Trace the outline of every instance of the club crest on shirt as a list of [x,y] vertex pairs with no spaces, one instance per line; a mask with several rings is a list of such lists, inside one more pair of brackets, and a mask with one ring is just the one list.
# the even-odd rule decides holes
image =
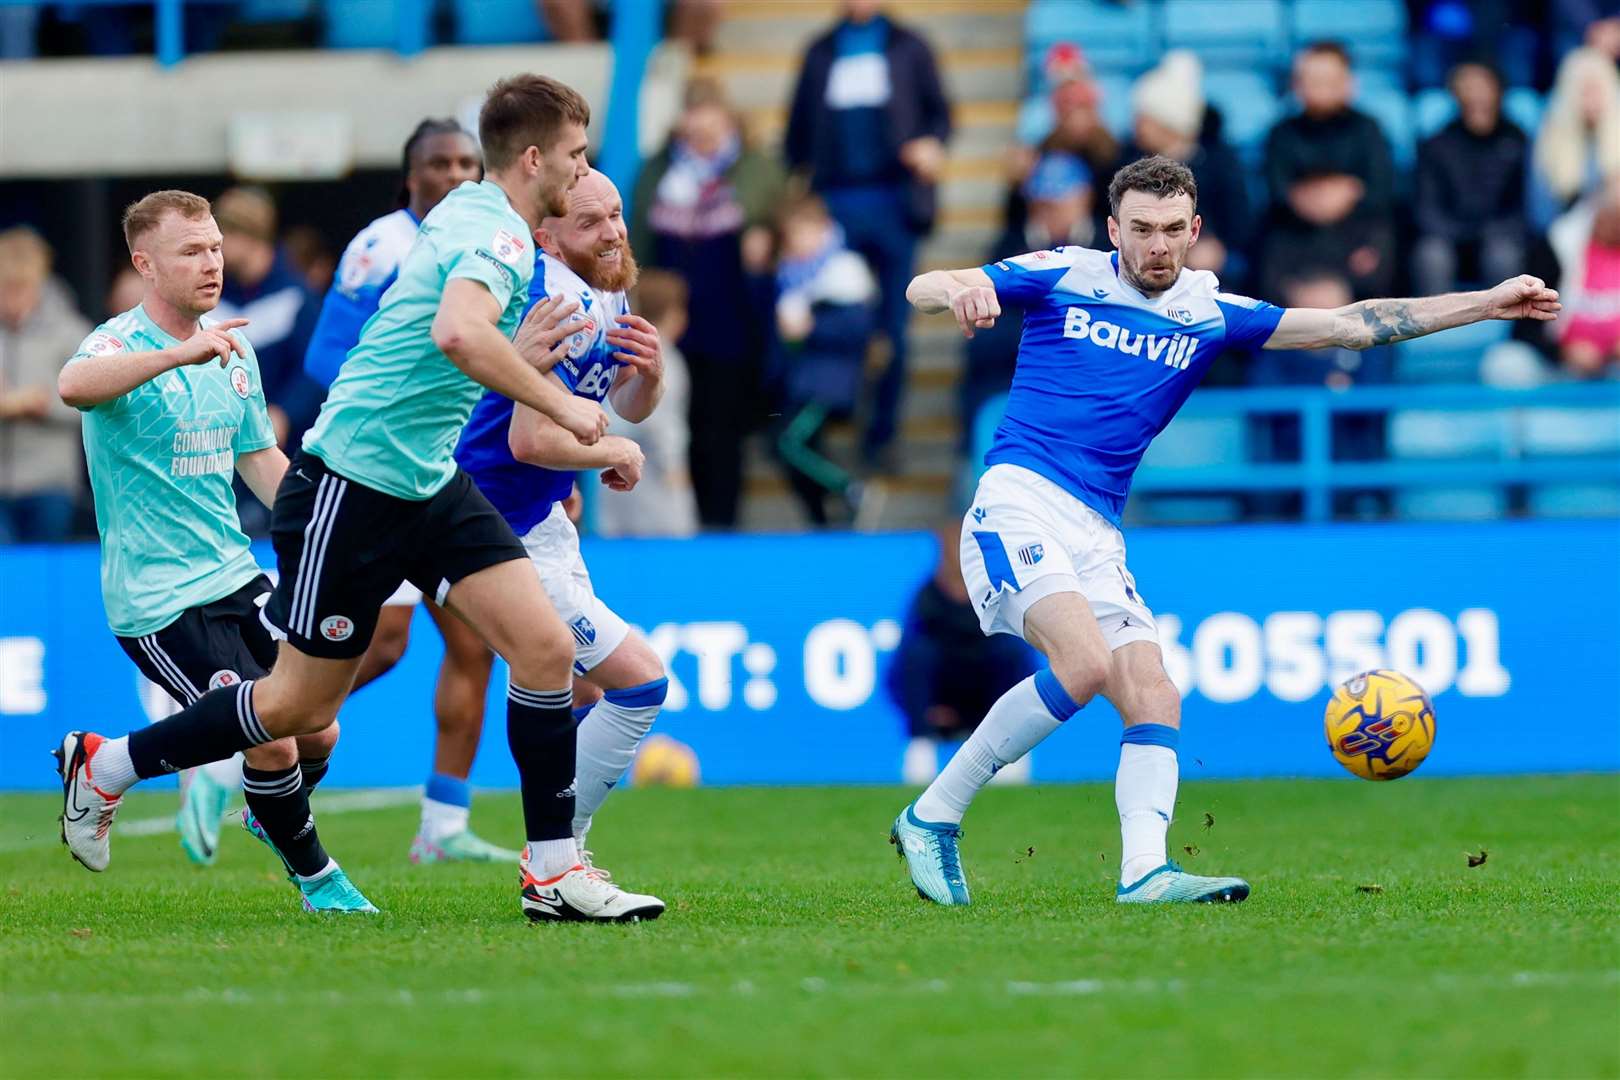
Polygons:
[[85,354],[99,356],[115,353],[126,348],[126,343],[120,338],[104,331],[96,331],[85,343],[82,350]]
[[238,684],[241,680],[240,675],[235,671],[228,669],[223,669],[214,673],[211,677],[208,685],[210,690]]
[[232,368],[229,378],[232,388],[239,397],[245,399],[249,397],[252,390],[250,377],[245,367],[237,366]]
[[1170,308],[1165,311],[1168,317],[1184,324],[1191,324],[1193,321],[1193,316],[1190,310],[1183,308]]
[[491,244],[491,252],[500,261],[514,267],[520,265],[526,251],[524,239],[503,228],[497,229]]

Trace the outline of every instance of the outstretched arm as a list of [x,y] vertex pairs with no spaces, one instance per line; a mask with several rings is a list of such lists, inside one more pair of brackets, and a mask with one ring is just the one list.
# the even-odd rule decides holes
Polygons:
[[908,287],[906,297],[912,305],[925,314],[935,314],[949,310],[953,312],[965,337],[972,338],[974,329],[990,329],[1001,314],[1000,304],[991,278],[980,267],[960,270],[930,271],[914,278]]
[[230,319],[200,329],[188,339],[166,349],[140,352],[124,352],[122,348],[99,354],[85,354],[74,357],[62,368],[58,380],[58,394],[67,405],[86,409],[120,397],[165,372],[178,367],[208,362],[217,358],[221,367],[226,367],[233,355],[247,355],[232,334],[232,330],[249,325],[246,319]]
[[1509,279],[1489,290],[1416,298],[1366,300],[1334,309],[1291,308],[1285,312],[1263,347],[1269,349],[1310,349],[1336,347],[1360,350],[1423,336],[1446,329],[1492,319],[1556,320],[1561,307],[1556,290],[1547,287],[1541,279],[1526,274]]
[[498,327],[502,305],[483,283],[471,278],[453,278],[446,286],[431,329],[432,339],[441,352],[473,380],[503,395],[546,414],[587,446],[596,442],[606,430],[607,417],[598,405],[569,393],[530,364]]

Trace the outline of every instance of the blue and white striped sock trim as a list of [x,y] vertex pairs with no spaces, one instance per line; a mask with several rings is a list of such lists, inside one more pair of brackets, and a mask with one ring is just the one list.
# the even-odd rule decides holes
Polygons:
[[1179,744],[1179,729],[1168,725],[1153,723],[1143,723],[1125,726],[1121,738],[1121,744],[1157,746],[1168,748],[1173,752],[1177,751]]
[[1060,722],[1065,722],[1080,709],[1080,705],[1074,701],[1050,668],[1043,668],[1033,676],[1035,687],[1043,703],[1052,716]]
[[237,719],[245,737],[249,740],[250,745],[261,745],[272,741],[272,737],[261,724],[254,710],[252,702],[252,689],[255,681],[248,680],[241,683],[237,689],[235,702]]
[[508,699],[512,703],[528,707],[545,709],[572,708],[572,688],[538,691],[520,687],[515,684],[508,684]]

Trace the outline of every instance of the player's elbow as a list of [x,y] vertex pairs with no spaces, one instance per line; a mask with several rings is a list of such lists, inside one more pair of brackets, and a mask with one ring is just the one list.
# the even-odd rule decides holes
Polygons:
[[909,303],[915,305],[919,304],[928,274],[914,276],[906,290],[906,298]]
[[462,366],[468,340],[466,329],[458,320],[441,315],[435,318],[430,331],[432,341],[437,349],[459,367]]
[[68,365],[59,373],[57,389],[60,398],[67,405],[77,408],[81,408],[96,404],[89,392],[89,388],[85,382],[84,372],[76,369],[76,365]]
[[521,463],[539,466],[546,466],[545,449],[538,433],[529,425],[513,424],[509,431],[508,445],[513,457]]

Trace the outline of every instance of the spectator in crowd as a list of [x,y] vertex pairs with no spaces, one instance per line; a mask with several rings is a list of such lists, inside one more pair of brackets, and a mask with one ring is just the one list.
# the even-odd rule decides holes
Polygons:
[[1558,214],[1584,196],[1603,187],[1608,180],[1620,174],[1620,75],[1612,58],[1595,48],[1579,48],[1569,53],[1561,63],[1534,146],[1531,191],[1531,222],[1544,229]]
[[282,245],[290,264],[303,281],[307,289],[316,296],[323,296],[331,286],[337,265],[337,258],[323,233],[314,226],[305,224],[293,227],[284,236]]
[[844,0],[842,20],[809,45],[794,91],[784,147],[790,169],[808,172],[811,189],[821,196],[844,231],[849,246],[864,258],[877,276],[880,293],[879,324],[890,345],[888,364],[878,380],[863,441],[863,455],[871,464],[883,464],[895,435],[907,363],[907,329],[912,312],[904,294],[913,274],[917,243],[934,225],[937,185],[945,165],[945,143],[950,133],[950,112],[932,50],[923,37],[881,13],[881,0]]
[[1273,201],[1261,258],[1261,295],[1281,296],[1283,281],[1300,266],[1324,263],[1345,272],[1357,297],[1387,295],[1394,281],[1393,164],[1390,146],[1374,119],[1351,107],[1354,85],[1348,53],[1336,42],[1320,42],[1305,47],[1295,59],[1292,85],[1302,111],[1278,123],[1269,134],[1265,151],[1265,171]]
[[[1022,194],[1022,186],[1043,154],[1062,153],[1079,158],[1091,172],[1095,190],[1105,190],[1121,160],[1121,147],[1100,116],[1102,93],[1081,50],[1073,44],[1061,43],[1050,46],[1043,65],[1044,83],[1051,88],[1046,96],[1026,105],[1019,118],[1018,141],[1010,153],[1009,175],[1012,182],[1005,216],[1010,228],[1021,228],[1027,211]],[[1105,236],[1106,200],[1093,200],[1093,224],[1095,235]]]
[[599,40],[595,14],[590,0],[536,0],[541,19],[552,39],[561,43],[581,43]]
[[[904,783],[918,785],[929,783],[937,773],[939,744],[968,737],[1000,695],[1036,670],[1036,655],[1019,638],[1002,634],[984,636],[966,591],[959,563],[960,524],[955,522],[939,529],[940,558],[931,577],[921,585],[911,601],[899,643],[888,671],[887,689],[905,719],[909,739],[903,762]],[[1018,763],[1027,779],[1027,759]]]
[[1559,358],[1566,371],[1580,377],[1592,377],[1620,370],[1620,175],[1554,222],[1548,237],[1561,268],[1559,290],[1565,308],[1559,321]]
[[1525,176],[1529,142],[1525,133],[1503,116],[1501,79],[1491,66],[1475,62],[1460,64],[1450,73],[1450,88],[1459,108],[1458,116],[1418,148],[1415,217],[1419,237],[1413,254],[1416,291],[1424,295],[1448,292],[1459,287],[1459,262],[1474,269],[1471,279],[1494,283],[1523,272],[1526,257]]
[[42,238],[30,228],[18,227],[0,233],[0,543],[56,541],[69,535],[77,498],[83,489],[79,411],[63,403],[56,392],[57,375],[68,357],[73,355],[92,327],[71,305],[65,290],[51,278],[52,253]]
[[688,414],[690,383],[686,362],[675,342],[685,336],[688,320],[688,289],[683,279],[670,271],[643,271],[632,296],[632,310],[655,325],[662,343],[664,396],[650,418],[634,425],[614,415],[608,433],[631,438],[642,448],[644,460],[640,482],[630,492],[605,494],[597,503],[596,531],[604,536],[687,537],[697,533],[698,517],[688,464],[689,441]]
[[783,191],[783,177],[777,163],[747,147],[739,121],[716,83],[700,79],[687,88],[684,107],[669,144],[646,164],[639,177],[632,207],[631,246],[645,267],[669,269],[688,285],[691,317],[678,345],[687,361],[691,378],[690,428],[690,468],[701,522],[709,528],[735,526],[742,483],[743,441],[757,420],[766,327],[756,312],[769,309],[770,219]]
[[1620,62],[1620,0],[1552,0],[1552,45],[1556,55],[1562,55],[1584,43],[1602,52],[1615,62]]
[[[1098,238],[1092,214],[1096,201],[1091,172],[1080,158],[1061,152],[1050,152],[1039,158],[1021,188],[1026,214],[1022,224],[1009,226],[986,254],[987,263],[1034,251],[1072,245],[1092,247]],[[1017,351],[1022,332],[1022,308],[1003,301],[1002,315],[991,328],[978,330],[966,343],[966,365],[959,392],[960,414],[964,438],[970,438],[973,420],[985,402],[1009,388],[1016,364]]]
[[1178,50],[1166,54],[1158,66],[1138,78],[1132,89],[1134,137],[1122,159],[1126,161],[1158,154],[1186,163],[1197,182],[1202,229],[1196,246],[1188,253],[1187,267],[1219,273],[1229,288],[1239,283],[1250,225],[1245,173],[1235,154],[1221,137],[1218,113],[1206,108],[1202,87],[1202,67],[1194,53]]
[[128,263],[118,270],[109,286],[103,305],[104,311],[104,321],[133,308],[142,302],[145,286],[144,282],[139,273]]
[[214,203],[214,216],[223,235],[225,278],[221,300],[212,317],[219,319],[243,318],[250,321],[244,332],[253,344],[258,360],[269,413],[280,447],[296,447],[305,429],[313,422],[325,395],[321,387],[305,374],[302,360],[319,311],[319,301],[277,248],[277,216],[273,201],[261,188],[239,187],[226,190]]
[[[1389,347],[1377,347],[1361,351],[1339,348],[1311,350],[1264,350],[1255,354],[1247,367],[1251,384],[1261,386],[1320,387],[1339,389],[1392,382],[1393,362]],[[1288,307],[1335,308],[1354,302],[1351,284],[1340,269],[1329,267],[1305,267],[1284,280],[1280,302]],[[1330,426],[1334,459],[1358,462],[1384,457],[1386,423],[1383,413],[1334,415]],[[1302,429],[1297,413],[1259,418],[1257,456],[1265,462],[1296,462],[1301,459]],[[1382,494],[1367,492],[1340,492],[1334,499],[1339,512],[1360,516],[1383,512],[1388,501]],[[1251,510],[1262,516],[1298,513],[1291,498],[1261,495],[1251,498]]]
[[878,292],[876,282],[861,256],[847,248],[843,230],[816,196],[804,196],[788,206],[781,217],[781,247],[777,275],[776,317],[783,421],[775,446],[810,521],[820,526],[829,523],[828,497],[838,498],[853,521],[859,490],[851,473],[828,457],[823,449],[823,434],[829,421],[852,418],[858,403]]

